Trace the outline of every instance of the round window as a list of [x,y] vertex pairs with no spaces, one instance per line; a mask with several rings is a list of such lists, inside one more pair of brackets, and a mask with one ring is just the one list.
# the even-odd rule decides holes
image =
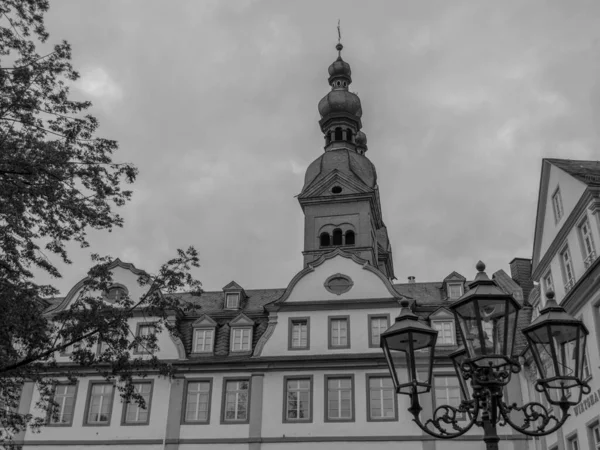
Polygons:
[[340,295],[349,291],[353,286],[353,281],[347,276],[339,273],[329,277],[325,282],[324,286],[326,290],[337,295]]
[[334,186],[331,190],[332,193],[334,194],[338,194],[342,192],[342,187],[340,186]]

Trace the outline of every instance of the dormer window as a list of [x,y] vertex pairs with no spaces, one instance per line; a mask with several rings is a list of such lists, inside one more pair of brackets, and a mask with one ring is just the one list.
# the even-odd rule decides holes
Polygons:
[[203,315],[192,324],[193,332],[193,353],[197,353],[212,354],[214,350],[214,342],[215,340],[217,323],[211,318],[205,315]]
[[226,308],[229,309],[238,309],[239,307],[239,293],[227,293],[226,296]]
[[107,302],[113,303],[122,299],[127,296],[127,290],[124,286],[118,285],[114,285],[109,288],[104,297]]
[[230,340],[230,352],[234,353],[241,352],[248,353],[252,351],[252,345],[254,321],[250,320],[245,314],[241,314],[234,319],[229,324],[231,329]]
[[447,283],[448,297],[451,299],[456,299],[460,298],[463,294],[463,288],[462,283]]

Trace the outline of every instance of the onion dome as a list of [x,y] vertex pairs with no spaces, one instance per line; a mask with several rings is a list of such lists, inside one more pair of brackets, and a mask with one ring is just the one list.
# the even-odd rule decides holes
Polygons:
[[[339,53],[337,60],[332,63],[328,68],[329,76],[329,82],[331,85],[333,80],[340,79],[342,82],[342,86],[346,87],[352,82],[351,77],[351,69],[349,64],[342,59],[341,54],[341,50],[343,49],[343,45],[339,43],[335,46]],[[343,81],[346,81],[346,85],[343,84]]]
[[332,90],[324,97],[319,101],[318,108],[321,118],[333,113],[346,113],[354,115],[360,118],[362,115],[362,109],[360,100],[357,95],[346,90]]
[[305,181],[302,192],[314,185],[334,171],[337,171],[353,179],[361,182],[367,187],[372,189],[377,186],[377,176],[375,167],[367,157],[347,149],[335,149],[324,153],[309,165],[306,172]]

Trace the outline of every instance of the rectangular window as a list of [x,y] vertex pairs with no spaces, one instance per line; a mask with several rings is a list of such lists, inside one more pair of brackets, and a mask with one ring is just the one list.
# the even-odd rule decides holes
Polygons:
[[579,438],[575,435],[576,436],[567,439],[567,444],[568,450],[580,450],[578,439]]
[[565,291],[568,292],[573,286],[575,282],[575,278],[574,273],[572,262],[570,254],[568,247],[564,247],[566,248],[561,252],[561,259],[563,271],[565,282]]
[[564,212],[563,209],[562,200],[559,188],[558,187],[552,197],[553,207],[554,212],[555,222],[558,222],[562,217]]
[[579,227],[581,242],[583,248],[584,264],[586,270],[596,258],[594,242],[593,241],[590,227],[589,222],[586,216],[581,223]]
[[343,317],[329,317],[329,348],[350,348],[350,340],[349,319],[348,315]]
[[251,345],[251,328],[233,328],[231,334],[231,351],[235,352],[250,351]]
[[551,291],[555,291],[551,272],[549,271],[544,277],[543,279],[544,289],[545,292]]
[[284,377],[285,388],[284,405],[284,422],[310,422],[312,419],[312,378],[292,378]]
[[290,318],[289,323],[289,349],[309,349],[309,318]]
[[[139,337],[148,338],[156,333],[156,328],[154,324],[150,323],[144,323],[142,324],[138,324],[137,335]],[[136,352],[139,353],[145,354],[150,352],[148,348],[149,344],[147,340],[143,340],[136,348]]]
[[123,424],[135,424],[137,425],[149,423],[149,419],[152,391],[152,382],[137,382],[133,384],[135,388],[135,392],[139,394],[143,397],[145,404],[144,408],[140,407],[135,400],[125,403],[123,417],[124,417]]
[[368,421],[393,420],[397,420],[397,407],[396,403],[397,399],[394,389],[391,377],[387,376],[373,376],[367,375],[367,381],[368,391],[367,395],[368,407]]
[[369,315],[369,347],[379,348],[380,344],[380,338],[381,334],[389,328],[389,315],[377,316]]
[[600,426],[597,422],[596,424],[592,425],[589,429],[591,433],[591,437],[592,449],[590,450],[600,450]]
[[226,308],[229,309],[237,309],[239,306],[239,293],[229,293],[227,294],[226,295]]
[[194,353],[209,353],[213,351],[214,333],[214,329],[194,329]]
[[353,377],[345,377],[329,376],[325,375],[326,387],[326,421],[354,421],[353,381]]
[[448,294],[449,298],[453,299],[457,299],[461,297],[463,295],[462,288],[462,284],[460,283],[448,283]]
[[52,425],[71,425],[72,423],[75,404],[77,386],[73,384],[60,384],[55,387],[53,398],[55,404],[52,409],[48,422]]
[[223,417],[223,422],[248,422],[249,385],[249,380],[229,380],[225,382]]
[[436,343],[440,345],[455,345],[455,339],[454,322],[451,320],[446,320],[442,321],[440,320],[432,321],[433,328],[438,331],[438,334]]
[[[448,405],[457,408],[460,404],[462,399],[461,398],[460,387],[458,379],[456,376],[434,376],[435,394],[435,406],[436,408],[442,405]],[[457,417],[463,421],[465,418],[465,414],[461,413]]]
[[86,423],[89,425],[109,425],[111,419],[114,388],[113,384],[99,383],[92,383],[89,390],[88,406],[86,416]]
[[208,423],[210,418],[210,405],[212,384],[211,380],[191,380],[187,382],[186,395],[186,403],[184,421],[186,423]]

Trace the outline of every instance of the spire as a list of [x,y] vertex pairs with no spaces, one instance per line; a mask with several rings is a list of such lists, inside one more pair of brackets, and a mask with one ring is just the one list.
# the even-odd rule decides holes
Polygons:
[[338,20],[338,42],[335,47],[338,52],[338,58],[328,67],[328,82],[332,90],[319,102],[318,107],[321,119],[319,123],[325,139],[325,151],[345,148],[363,155],[366,150],[366,136],[359,130],[363,127],[361,122],[362,110],[360,99],[356,94],[349,91],[349,87],[352,82],[350,65],[342,57],[341,52],[344,48],[341,42],[341,32]]

